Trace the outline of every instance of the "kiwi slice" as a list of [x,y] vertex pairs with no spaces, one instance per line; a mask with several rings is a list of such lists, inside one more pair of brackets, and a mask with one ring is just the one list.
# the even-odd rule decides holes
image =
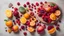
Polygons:
[[19,6],[19,12],[23,13],[23,15],[26,11],[25,8],[21,6],[20,8]]

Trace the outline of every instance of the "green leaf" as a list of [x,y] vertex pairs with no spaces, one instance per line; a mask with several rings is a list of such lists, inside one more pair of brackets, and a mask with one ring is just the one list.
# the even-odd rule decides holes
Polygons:
[[50,3],[51,6],[55,6],[55,4],[54,3]]

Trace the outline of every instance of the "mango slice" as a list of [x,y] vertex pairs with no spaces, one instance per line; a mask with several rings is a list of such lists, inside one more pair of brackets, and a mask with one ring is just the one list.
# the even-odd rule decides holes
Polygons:
[[21,17],[20,20],[21,23],[24,24],[26,23],[27,19],[25,17]]
[[12,16],[12,11],[8,9],[5,11],[6,16],[9,18],[13,17]]

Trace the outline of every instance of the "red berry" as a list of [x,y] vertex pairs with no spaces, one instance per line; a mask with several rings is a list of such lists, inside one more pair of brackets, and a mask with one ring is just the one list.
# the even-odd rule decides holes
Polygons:
[[48,29],[49,30],[55,27],[53,26],[48,26],[47,30]]
[[27,35],[27,32],[22,33],[25,35]]
[[39,4],[40,3],[36,2],[36,6],[39,6]]
[[44,28],[46,28],[46,25],[44,25]]
[[6,30],[5,30],[6,32],[8,31]]
[[59,30],[60,29],[59,26],[56,26],[56,29]]
[[17,5],[20,6],[20,2],[17,2]]
[[14,11],[18,11],[18,8],[14,8]]
[[30,2],[27,2],[27,5],[30,5]]
[[33,2],[31,5],[34,6]]
[[21,27],[19,30],[21,31]]
[[43,2],[40,2],[40,4],[43,4]]
[[12,9],[14,8],[13,6]]
[[31,14],[29,15],[34,16],[34,13],[32,12],[29,13]]
[[47,1],[44,2],[47,3]]
[[21,30],[22,28],[24,31],[25,27],[26,26],[21,26]]
[[32,11],[34,10],[30,8],[29,10]]
[[18,25],[20,26],[20,21],[18,21]]
[[25,3],[23,6],[26,7],[27,7]]
[[19,12],[15,11],[13,11],[13,15],[16,17],[20,16],[19,15]]
[[27,21],[26,23],[29,27],[30,25],[30,21]]
[[32,5],[28,5],[29,9],[31,6]]

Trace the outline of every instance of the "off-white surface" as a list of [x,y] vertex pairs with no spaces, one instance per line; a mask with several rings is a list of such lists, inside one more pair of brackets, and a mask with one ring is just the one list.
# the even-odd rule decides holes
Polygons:
[[[38,1],[38,2],[43,1],[41,2],[48,1],[53,2],[59,5],[62,10],[62,14],[63,14],[62,18],[62,22],[58,24],[60,24],[60,31],[57,31],[56,35],[53,36],[64,36],[64,0],[0,0],[0,36],[24,36],[22,32],[24,31],[22,31],[18,34],[14,34],[13,32],[10,34],[6,32],[5,31],[5,24],[4,19],[6,18],[5,14],[5,10],[8,9],[8,5],[9,3],[13,3],[15,7],[16,3],[17,1],[18,3],[18,1],[22,3],[20,4],[23,4],[27,2],[28,1],[32,3],[34,3]],[[37,34],[37,32],[32,35],[28,32],[28,35],[26,36],[39,36],[41,35]],[[52,36],[47,33],[47,30],[46,31],[45,29],[46,33],[40,36]]]

